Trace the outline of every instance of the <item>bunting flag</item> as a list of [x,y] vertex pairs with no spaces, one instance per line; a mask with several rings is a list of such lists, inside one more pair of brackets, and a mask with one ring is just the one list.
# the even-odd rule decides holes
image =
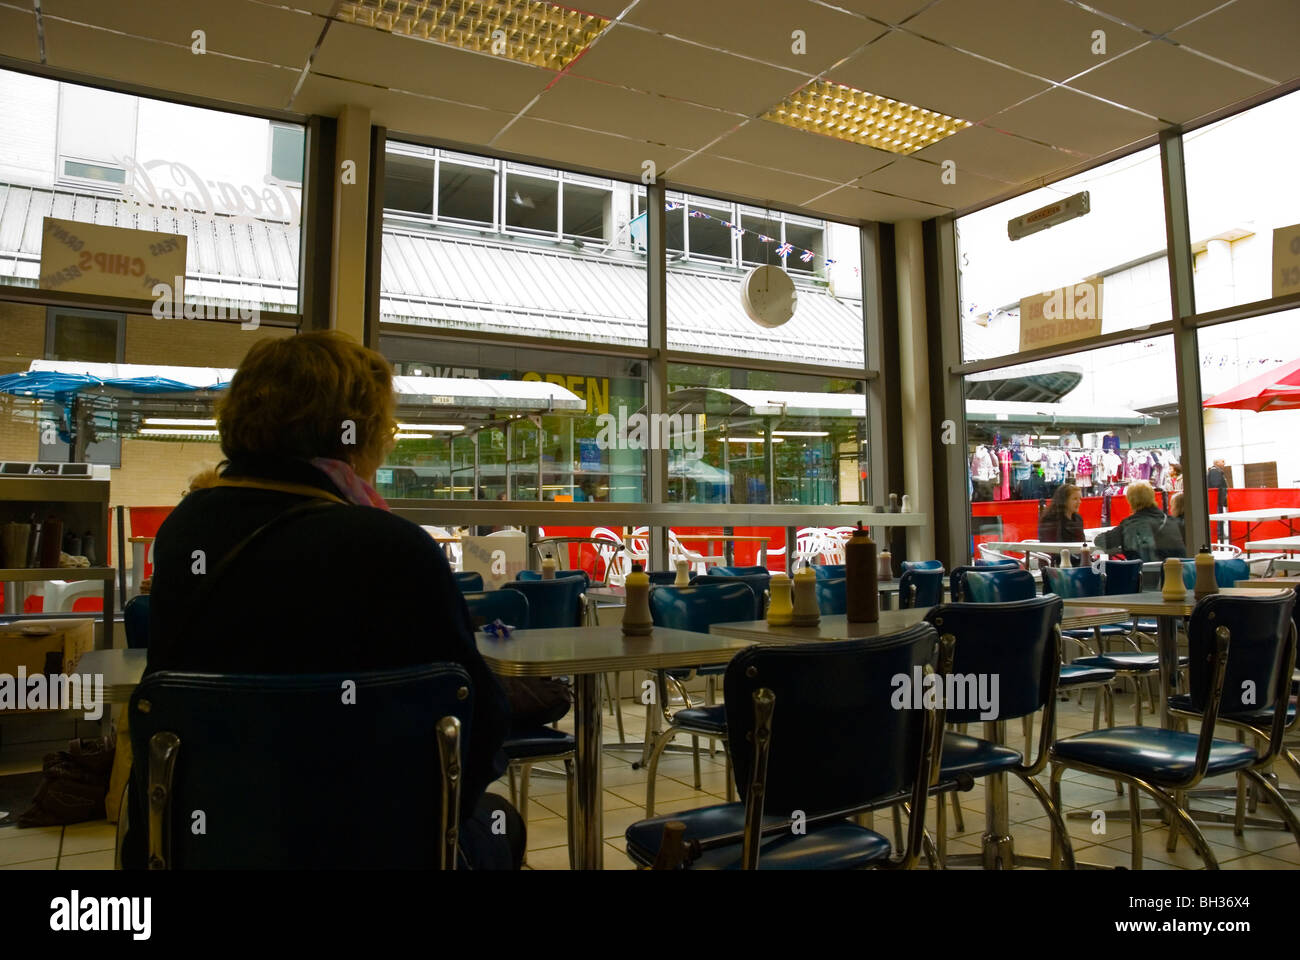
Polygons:
[[[689,217],[715,221],[728,228],[739,238],[751,232],[729,221],[716,218],[699,209],[689,211]],[[784,259],[797,248],[787,242],[782,242],[776,250],[777,256]],[[803,248],[799,258],[804,263],[810,263],[817,255],[814,251]],[[665,205],[665,211],[669,212],[683,208],[685,204],[669,200]],[[756,234],[758,240],[763,243],[778,243],[777,239],[763,234]],[[824,258],[824,266],[829,267],[838,261],[830,258]]]

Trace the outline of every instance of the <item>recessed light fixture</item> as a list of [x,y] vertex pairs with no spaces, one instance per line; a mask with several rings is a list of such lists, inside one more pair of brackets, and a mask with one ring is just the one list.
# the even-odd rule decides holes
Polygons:
[[216,437],[220,433],[215,429],[189,428],[173,428],[143,427],[137,432],[142,436],[159,436]]
[[398,432],[393,439],[397,440],[433,439],[433,433],[411,432]]
[[183,418],[146,417],[143,422],[145,426],[189,427],[211,428],[216,426],[216,419]]
[[397,427],[399,431],[408,431],[423,432],[427,431],[444,432],[463,432],[466,426],[457,424],[427,424],[405,423],[398,423]]
[[826,80],[816,80],[767,112],[763,118],[784,125],[904,155],[931,145],[971,125],[966,121]]
[[[720,438],[720,442],[736,444],[756,444],[766,442],[764,437],[729,437],[727,438]],[[780,443],[785,441],[783,439],[774,437],[771,443]]]
[[552,3],[535,0],[339,0],[334,19],[473,51],[498,55],[502,58],[558,71],[570,65],[612,21]]
[[784,437],[825,437],[829,436],[829,431],[805,431],[783,430],[774,430],[772,435]]

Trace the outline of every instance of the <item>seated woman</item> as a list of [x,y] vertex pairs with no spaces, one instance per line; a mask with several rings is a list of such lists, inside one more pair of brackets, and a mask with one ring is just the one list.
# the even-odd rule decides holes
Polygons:
[[1162,560],[1169,557],[1186,557],[1186,551],[1179,523],[1165,515],[1155,504],[1155,493],[1148,481],[1130,481],[1124,493],[1133,512],[1116,527],[1098,536],[1095,542],[1096,547],[1109,553],[1122,552],[1126,558],[1148,561]]
[[1183,509],[1183,493],[1179,492],[1172,495],[1169,501],[1169,516],[1172,522],[1176,522],[1180,540],[1185,543],[1185,521]]
[[[343,673],[452,661],[465,667],[474,683],[473,734],[464,764],[461,853],[474,869],[517,869],[524,849],[524,823],[506,801],[484,791],[506,768],[501,746],[511,720],[506,696],[477,651],[468,611],[441,549],[419,526],[392,514],[370,484],[392,445],[396,426],[392,374],[385,357],[333,331],[259,342],[251,348],[216,409],[224,461],[219,475],[186,496],[159,529],[156,541],[147,672],[173,670],[224,673]],[[145,837],[141,791],[132,786],[131,828],[123,848],[124,866],[143,866]],[[206,577],[191,575],[196,550],[205,553]],[[494,810],[505,812],[506,835],[492,831]],[[246,537],[269,524],[258,539],[243,546]],[[222,561],[241,549],[218,575]]]

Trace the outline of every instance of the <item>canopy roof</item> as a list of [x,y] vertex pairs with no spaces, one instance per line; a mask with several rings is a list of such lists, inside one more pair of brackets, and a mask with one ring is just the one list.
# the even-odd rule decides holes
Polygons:
[[1058,427],[1104,427],[1156,425],[1160,422],[1158,418],[1129,409],[1087,407],[1075,404],[1042,403],[1007,401],[967,400],[965,404],[967,419],[973,422],[1005,422],[1009,424],[1046,424]]
[[1243,409],[1258,412],[1277,410],[1300,409],[1300,358],[1273,368],[1207,400],[1202,405],[1207,408]]
[[741,416],[746,415],[786,417],[833,417],[863,419],[866,414],[866,400],[862,394],[835,394],[731,388],[699,387],[675,390],[668,395],[668,413],[705,413],[713,415]]

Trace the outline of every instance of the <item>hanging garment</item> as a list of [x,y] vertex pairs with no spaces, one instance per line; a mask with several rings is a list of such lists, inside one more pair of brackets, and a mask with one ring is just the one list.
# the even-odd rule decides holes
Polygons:
[[1102,446],[1103,452],[1118,454],[1120,450],[1120,445],[1119,438],[1114,434],[1109,434],[1102,438]]
[[1000,476],[1001,480],[999,490],[1001,495],[999,499],[1010,499],[1010,490],[1011,458],[1009,449],[1004,448],[999,452],[1000,470]]
[[978,444],[971,458],[970,473],[972,480],[984,482],[993,482],[999,479],[999,472],[993,456],[987,447]]

